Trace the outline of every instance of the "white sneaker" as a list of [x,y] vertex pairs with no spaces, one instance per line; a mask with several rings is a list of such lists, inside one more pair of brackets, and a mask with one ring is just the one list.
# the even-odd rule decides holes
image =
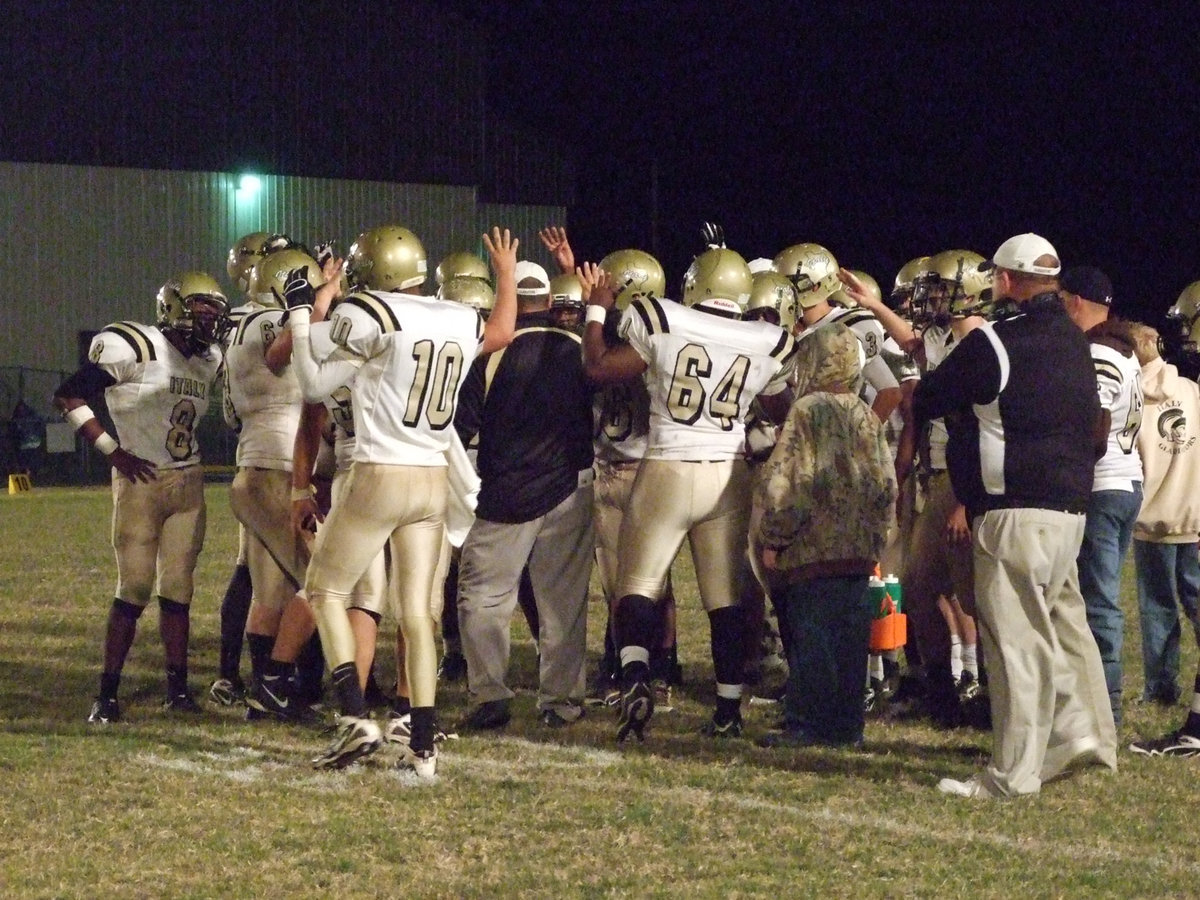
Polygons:
[[312,763],[315,768],[342,768],[374,752],[382,744],[382,735],[378,725],[370,719],[351,716],[338,716],[336,723],[337,732],[333,741],[324,754],[313,759]]
[[418,779],[422,781],[437,781],[437,767],[438,751],[436,745],[431,751],[414,751],[407,747],[396,765],[397,771],[403,773],[412,773]]
[[988,796],[982,785],[978,776],[973,776],[965,781],[961,781],[949,778],[944,778],[939,781],[937,788],[941,793],[966,798],[984,797]]

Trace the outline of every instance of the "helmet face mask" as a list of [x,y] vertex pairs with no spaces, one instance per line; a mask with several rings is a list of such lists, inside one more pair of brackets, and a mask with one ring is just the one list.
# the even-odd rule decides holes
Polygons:
[[613,251],[601,260],[599,267],[611,276],[616,308],[623,310],[635,299],[642,297],[664,298],[666,290],[665,273],[660,263],[651,254],[635,249]]
[[979,271],[979,265],[985,261],[980,254],[964,250],[951,250],[933,255],[926,260],[923,271],[915,277],[912,304],[915,321],[945,328],[952,320],[975,316],[990,317],[994,309],[991,271]]
[[1175,334],[1165,334],[1160,337],[1160,344],[1172,353],[1179,353],[1191,361],[1200,356],[1200,281],[1196,281],[1185,287],[1175,302],[1166,313],[1166,319],[1174,326]]
[[901,268],[896,276],[892,293],[890,299],[890,305],[893,310],[905,310],[913,305],[916,282],[919,276],[925,272],[930,257],[923,256],[912,259]]
[[346,271],[351,286],[355,289],[371,289],[389,291],[401,291],[422,286],[427,275],[427,260],[424,247],[414,233],[400,226],[380,226],[361,233],[350,248],[346,260]]
[[172,277],[160,288],[156,299],[157,325],[161,330],[173,332],[181,337],[191,352],[204,352],[214,343],[222,342],[228,334],[231,324],[228,314],[228,302],[215,279],[203,272],[189,271]]

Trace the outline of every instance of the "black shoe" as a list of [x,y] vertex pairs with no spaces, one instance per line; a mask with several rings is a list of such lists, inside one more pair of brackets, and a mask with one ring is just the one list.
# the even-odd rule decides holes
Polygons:
[[446,682],[457,682],[463,680],[467,673],[467,664],[462,652],[447,652],[442,658],[438,672],[438,678]]
[[492,730],[504,727],[512,719],[508,700],[496,700],[482,703],[473,710],[459,725],[459,731],[471,731]]
[[87,719],[89,724],[106,725],[120,720],[121,716],[118,700],[114,698],[101,698],[96,699],[92,706]]
[[217,678],[209,688],[209,699],[217,705],[227,707],[244,704],[247,692],[244,684],[240,677],[230,678]]
[[630,734],[635,734],[640,741],[644,741],[644,730],[653,714],[655,703],[653,690],[644,680],[636,680],[620,696],[620,712],[618,721],[617,740],[621,744]]
[[163,704],[163,709],[170,712],[200,713],[202,710],[190,692],[186,690],[184,690],[167,697]]
[[541,712],[539,718],[542,724],[553,729],[558,729],[567,727],[574,724],[584,717],[584,710],[580,707],[579,714],[574,718],[568,719],[560,714],[557,710],[551,709],[547,709]]
[[956,688],[960,703],[965,703],[973,699],[979,695],[981,691],[981,686],[976,676],[968,670],[964,670],[961,674],[957,683]]
[[295,718],[300,705],[293,695],[293,685],[289,683],[289,679],[283,676],[269,676],[257,678],[246,697],[247,721],[256,721],[272,718],[284,721],[289,721]]
[[718,738],[740,738],[743,733],[743,721],[741,715],[738,713],[727,719],[721,720],[714,714],[713,718],[701,726],[700,733],[704,736]]
[[1172,756],[1184,758],[1200,756],[1200,738],[1179,730],[1160,738],[1137,741],[1130,744],[1129,749],[1134,753],[1147,756]]

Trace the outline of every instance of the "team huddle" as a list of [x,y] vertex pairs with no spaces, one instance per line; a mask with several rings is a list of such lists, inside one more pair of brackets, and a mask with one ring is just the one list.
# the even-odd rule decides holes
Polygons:
[[[630,248],[578,266],[563,228],[539,233],[561,272],[517,259],[518,240],[498,227],[481,238],[490,260],[456,251],[435,268],[436,295],[426,295],[427,255],[417,235],[397,225],[364,230],[341,260],[327,244],[309,248],[283,234],[247,234],[230,249],[227,272],[246,300],[233,308],[216,281],[202,271],[178,274],[158,291],[156,324],[112,323],[93,338],[87,363],[56,390],[55,405],[112,466],[117,587],[109,613],[100,685],[89,722],[118,722],[120,678],[142,611],[157,597],[170,710],[196,712],[186,666],[194,570],[205,535],[203,476],[195,429],[219,388],[225,421],[239,434],[231,506],[240,526],[239,556],[222,605],[219,674],[208,695],[255,718],[314,721],[326,676],[337,714],[334,740],[312,764],[340,769],[395,742],[402,770],[433,780],[447,733],[435,715],[438,680],[465,676],[474,708],[458,727],[478,731],[504,727],[513,693],[506,684],[511,616],[519,603],[538,644],[538,717],[547,728],[568,728],[585,715],[587,590],[594,568],[609,614],[595,692],[616,710],[616,740],[641,739],[677,676],[671,567],[686,537],[710,631],[716,705],[702,732],[714,738],[741,738],[744,685],[760,668],[772,610],[788,671],[779,726],[760,745],[861,747],[867,712],[896,694],[899,650],[872,655],[870,577],[881,570],[900,572],[915,639],[905,654],[917,711],[945,724],[960,724],[991,695],[995,760],[979,779],[941,785],[963,796],[1026,794],[1080,764],[1116,765],[1121,646],[1111,561],[1076,567],[1091,492],[1143,492],[1137,444],[1143,400],[1137,341],[1116,327],[1093,333],[1099,270],[1061,270],[1051,245],[1033,234],[1006,241],[991,260],[964,250],[917,258],[901,269],[888,303],[870,275],[841,267],[826,247],[801,243],[748,263],[707,223],[704,248],[685,273],[678,302],[668,298],[664,270],[651,254]],[[999,595],[1024,597],[1028,588],[1004,561],[1031,526],[1028,507],[1069,518],[1038,526],[1069,534],[1036,599],[1049,621],[1021,622]],[[389,609],[397,624],[397,683],[385,721],[370,715],[378,625]],[[1024,380],[1024,353],[1042,338],[1065,343],[1056,387]],[[1053,405],[1057,431],[1028,439],[1024,416],[1045,415]],[[118,436],[110,435],[87,404],[102,395]],[[1015,641],[1045,650],[1033,663],[1014,657]],[[250,650],[250,684],[239,675],[243,644]],[[980,551],[980,534],[996,537],[995,553]],[[1106,600],[1094,623],[1090,592]]]

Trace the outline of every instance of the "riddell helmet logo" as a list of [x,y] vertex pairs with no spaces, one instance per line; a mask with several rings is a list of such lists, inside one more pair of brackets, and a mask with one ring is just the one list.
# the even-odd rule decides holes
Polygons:
[[1159,449],[1174,456],[1187,451],[1193,447],[1197,439],[1195,435],[1189,435],[1187,418],[1181,409],[1175,405],[1171,405],[1159,414],[1157,421],[1157,431],[1161,439]]

